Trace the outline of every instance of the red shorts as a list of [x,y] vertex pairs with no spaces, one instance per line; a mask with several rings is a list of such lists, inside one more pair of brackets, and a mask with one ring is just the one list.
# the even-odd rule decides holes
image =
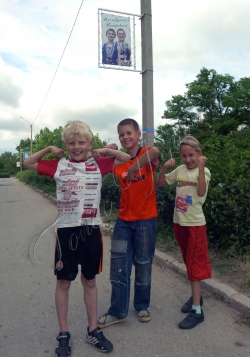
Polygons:
[[210,260],[207,242],[206,229],[206,225],[200,226],[181,226],[178,224],[174,224],[174,234],[182,252],[183,260],[186,265],[188,278],[191,281],[197,281],[206,279],[211,278],[211,269]]

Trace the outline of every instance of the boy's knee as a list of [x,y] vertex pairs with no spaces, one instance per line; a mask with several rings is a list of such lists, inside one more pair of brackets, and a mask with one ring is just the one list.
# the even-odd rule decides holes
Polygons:
[[87,280],[83,275],[82,273],[81,277],[81,281],[84,288],[88,288],[90,289],[95,287],[96,285],[96,280],[95,278],[90,280]]
[[61,289],[62,290],[69,290],[71,283],[71,281],[67,280],[57,280],[57,288]]
[[147,285],[151,280],[152,265],[151,260],[150,260],[146,262],[136,261],[135,264],[135,283],[139,284],[145,284]]

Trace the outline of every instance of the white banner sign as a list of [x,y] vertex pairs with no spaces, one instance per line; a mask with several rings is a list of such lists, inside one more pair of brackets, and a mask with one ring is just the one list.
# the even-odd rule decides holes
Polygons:
[[102,13],[101,16],[102,42],[102,64],[106,65],[125,66],[131,66],[131,36],[130,21],[130,17],[120,16],[110,14],[106,13]]

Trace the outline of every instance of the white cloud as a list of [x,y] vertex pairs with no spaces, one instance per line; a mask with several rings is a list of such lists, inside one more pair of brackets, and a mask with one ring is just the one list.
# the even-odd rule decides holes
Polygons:
[[[165,101],[171,99],[171,95],[182,94],[185,90],[185,84],[191,82],[203,67],[212,68],[223,74],[228,73],[238,79],[249,75],[250,45],[248,38],[250,27],[248,16],[250,8],[250,0],[209,0],[180,0],[176,2],[163,2],[159,0],[152,0],[154,72],[154,111],[155,127],[166,122],[161,119],[165,106]],[[20,118],[20,115],[32,124],[41,107],[58,64],[80,5],[78,0],[61,0],[60,4],[46,0],[2,0],[0,7],[0,131],[0,154],[7,150],[13,152],[21,139],[29,137],[29,124]],[[127,117],[133,117],[142,125],[141,75],[137,73],[102,69],[98,68],[98,55],[97,34],[98,22],[97,9],[102,8],[136,14],[141,12],[139,1],[114,2],[113,0],[84,0],[79,16],[50,91],[41,111],[33,125],[33,136],[46,126],[52,130],[72,119],[83,119],[90,125],[93,132],[99,134],[102,140],[109,139],[117,142],[116,126],[119,121]],[[140,70],[140,22],[137,18],[136,26],[137,40],[137,63]]]
[[1,76],[0,74],[0,103],[14,108],[19,106],[19,101],[22,94],[22,89],[18,86],[13,83],[12,78],[6,75],[2,74]]

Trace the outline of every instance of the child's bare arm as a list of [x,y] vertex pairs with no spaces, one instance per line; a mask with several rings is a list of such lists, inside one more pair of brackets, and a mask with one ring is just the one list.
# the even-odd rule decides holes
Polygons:
[[24,167],[31,170],[37,170],[37,165],[40,160],[46,155],[49,153],[53,153],[56,158],[61,158],[65,155],[64,154],[63,150],[55,146],[49,146],[35,153],[26,159],[23,164],[24,164]]
[[[131,156],[126,153],[123,152],[116,149],[109,148],[107,147],[103,147],[105,148],[101,148],[92,150],[92,156],[95,157],[100,157],[108,155],[112,156],[117,158],[114,163],[115,166],[120,165],[130,160]],[[114,145],[116,145],[115,143]]]
[[160,152],[158,148],[156,147],[151,147],[150,149],[143,153],[139,159],[135,161],[135,163],[129,168],[128,175],[131,180],[133,180],[135,175],[135,173],[138,169],[138,167],[141,167],[148,163],[149,163],[159,156]]
[[198,158],[198,163],[199,175],[197,189],[197,193],[199,197],[201,197],[205,195],[206,191],[205,171],[205,166],[208,160],[205,156],[202,156]]
[[104,148],[108,148],[116,150],[118,150],[118,146],[114,143],[112,143],[105,145]]
[[164,164],[159,174],[157,182],[157,187],[161,187],[165,185],[167,183],[165,179],[165,174],[168,168],[177,166],[176,165],[176,161],[173,157],[166,162]]

